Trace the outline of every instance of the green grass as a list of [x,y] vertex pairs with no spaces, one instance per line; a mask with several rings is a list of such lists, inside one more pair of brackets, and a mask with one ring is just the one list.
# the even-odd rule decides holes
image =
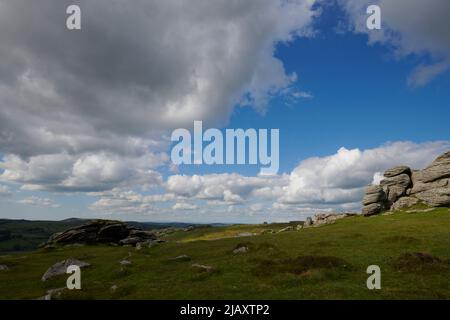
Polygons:
[[[359,216],[344,219],[322,227],[280,233],[238,238],[234,235],[245,232],[258,233],[267,229],[279,230],[287,224],[218,227],[204,228],[188,232],[177,232],[166,237],[169,242],[137,251],[133,248],[94,246],[61,248],[50,251],[40,251],[0,256],[0,264],[7,264],[11,270],[0,272],[0,299],[34,299],[45,294],[47,289],[65,287],[66,275],[62,276],[45,283],[39,280],[48,267],[59,261],[72,257],[91,263],[91,267],[82,270],[82,290],[66,292],[63,297],[69,299],[450,299],[450,211],[446,208],[438,208],[432,212],[422,213],[398,213],[367,218]],[[382,289],[371,291],[366,288],[367,266],[376,264],[382,268]],[[190,266],[194,263],[211,266],[214,272],[200,272]],[[240,245],[249,246],[248,253],[233,254],[232,250]],[[172,259],[180,254],[192,257],[191,261],[176,261]],[[118,263],[126,257],[132,264],[123,268]],[[109,289],[114,285],[118,288],[113,292]],[[417,256],[413,253],[427,253]]]

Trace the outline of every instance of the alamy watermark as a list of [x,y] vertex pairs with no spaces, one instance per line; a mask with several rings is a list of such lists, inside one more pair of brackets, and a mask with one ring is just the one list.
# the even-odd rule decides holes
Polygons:
[[225,136],[222,131],[214,128],[210,128],[203,132],[203,125],[202,121],[194,121],[193,138],[189,130],[182,128],[174,130],[171,136],[171,141],[176,143],[173,147],[171,153],[171,160],[176,165],[204,164],[209,165],[261,165],[260,174],[266,175],[277,174],[279,169],[279,129],[258,129],[225,129]]

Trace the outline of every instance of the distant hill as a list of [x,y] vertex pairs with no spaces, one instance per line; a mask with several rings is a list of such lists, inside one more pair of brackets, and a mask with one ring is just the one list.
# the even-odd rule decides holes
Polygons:
[[[30,251],[37,248],[39,244],[46,241],[52,234],[63,231],[69,228],[83,224],[89,221],[89,219],[71,218],[59,221],[40,221],[20,220],[0,219],[0,253],[6,252]],[[126,222],[127,224],[144,230],[161,229],[171,227],[181,228],[193,225],[194,224],[172,222],[168,223],[138,222]]]

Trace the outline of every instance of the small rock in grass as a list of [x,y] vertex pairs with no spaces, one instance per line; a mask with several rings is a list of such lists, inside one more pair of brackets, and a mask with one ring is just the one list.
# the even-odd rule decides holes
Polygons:
[[289,231],[293,231],[294,229],[294,227],[293,226],[290,226],[286,227],[278,231],[278,233],[286,232]]
[[72,265],[76,265],[81,268],[90,266],[90,264],[85,262],[74,259],[68,259],[59,262],[50,267],[44,274],[41,279],[42,281],[46,281],[51,278],[55,276],[65,274],[67,270],[68,267]]
[[48,300],[59,299],[61,296],[63,292],[66,288],[58,288],[56,289],[52,289],[48,290],[45,296],[38,298],[38,300]]
[[236,254],[241,254],[246,253],[250,250],[249,249],[247,246],[243,246],[239,247],[233,250],[233,253]]
[[120,263],[122,266],[127,265],[131,265],[132,264],[131,261],[127,260],[123,260],[121,261],[120,262]]
[[191,257],[187,255],[181,255],[179,256],[178,256],[172,259],[173,261],[177,261],[181,262],[186,261],[190,261],[191,259]]
[[9,269],[7,265],[0,265],[0,271],[8,271]]
[[193,268],[200,272],[206,272],[208,273],[214,271],[214,268],[211,266],[204,265],[198,264],[192,264],[192,268]]

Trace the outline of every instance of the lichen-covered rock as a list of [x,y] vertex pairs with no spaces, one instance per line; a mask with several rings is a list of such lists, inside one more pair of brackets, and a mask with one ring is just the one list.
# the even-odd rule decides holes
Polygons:
[[392,205],[390,209],[391,211],[398,210],[410,207],[419,203],[421,201],[415,197],[402,197]]
[[415,196],[426,204],[430,206],[436,207],[443,206],[450,206],[450,188],[437,188],[415,194]]
[[427,183],[446,178],[450,178],[450,150],[440,156],[429,166],[423,170],[417,172],[416,179],[424,183]]

